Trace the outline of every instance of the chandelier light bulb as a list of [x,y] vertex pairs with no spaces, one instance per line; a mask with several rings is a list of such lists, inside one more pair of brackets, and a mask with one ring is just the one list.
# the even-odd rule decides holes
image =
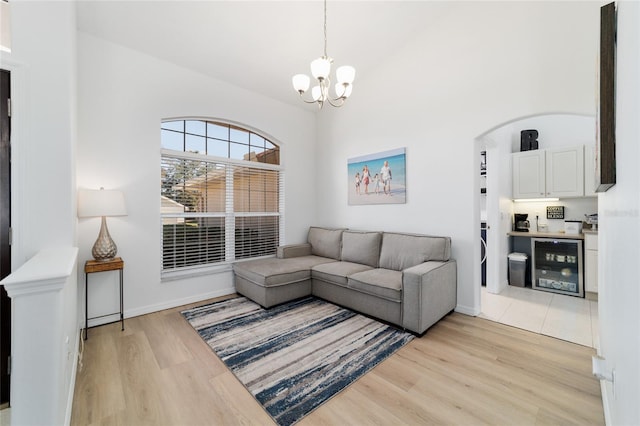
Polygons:
[[345,83],[352,84],[355,78],[355,68],[351,66],[346,65],[339,67],[336,71],[336,75],[338,83]]
[[330,73],[331,65],[329,58],[324,57],[320,57],[311,62],[311,70],[313,77],[319,80],[322,79],[327,79]]
[[307,91],[310,85],[310,77],[304,74],[298,74],[294,76],[293,75],[292,82],[295,90],[302,94],[303,93]]

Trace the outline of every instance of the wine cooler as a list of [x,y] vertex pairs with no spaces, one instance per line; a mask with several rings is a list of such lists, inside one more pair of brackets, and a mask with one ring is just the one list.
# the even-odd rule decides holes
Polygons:
[[584,298],[582,240],[537,238],[532,238],[532,288],[539,290],[570,295]]

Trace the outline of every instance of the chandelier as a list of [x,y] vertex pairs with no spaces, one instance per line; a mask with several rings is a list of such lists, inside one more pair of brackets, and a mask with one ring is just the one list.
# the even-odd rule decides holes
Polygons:
[[317,80],[317,84],[311,90],[311,99],[303,97],[309,88],[310,84],[310,77],[305,74],[296,74],[292,79],[294,89],[299,93],[302,100],[306,103],[318,103],[320,110],[326,102],[335,107],[341,107],[352,92],[352,84],[355,77],[355,69],[351,66],[340,66],[336,71],[335,97],[332,97],[330,93],[331,81],[329,77],[333,60],[327,54],[327,25],[326,0],[324,0],[324,55],[311,62],[311,72],[313,77]]

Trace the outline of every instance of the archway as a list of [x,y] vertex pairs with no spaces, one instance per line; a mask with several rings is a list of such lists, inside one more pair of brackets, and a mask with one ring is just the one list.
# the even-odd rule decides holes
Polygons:
[[[586,145],[595,145],[595,117],[581,114],[565,113],[542,113],[512,119],[495,126],[474,138],[474,153],[479,160],[481,152],[485,152],[486,164],[486,178],[477,173],[474,177],[478,210],[477,215],[477,234],[481,233],[481,223],[486,222],[487,247],[486,254],[486,292],[497,294],[502,292],[508,286],[507,265],[507,256],[510,251],[510,239],[507,234],[512,228],[514,208],[511,184],[512,180],[511,153],[520,151],[520,130],[535,128],[540,130],[540,149],[561,147],[581,144]],[[482,313],[482,290],[481,258],[474,259],[474,267],[478,272],[474,274],[475,300],[479,300],[478,312]],[[486,192],[480,193],[480,186],[486,187]]]

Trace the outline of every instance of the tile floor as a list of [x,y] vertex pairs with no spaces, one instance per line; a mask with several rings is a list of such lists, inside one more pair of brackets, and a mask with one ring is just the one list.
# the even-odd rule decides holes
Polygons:
[[526,288],[508,286],[499,294],[492,294],[487,292],[484,286],[481,292],[481,312],[480,317],[530,331],[598,349],[599,345],[598,334],[598,319],[597,302],[585,299]]

